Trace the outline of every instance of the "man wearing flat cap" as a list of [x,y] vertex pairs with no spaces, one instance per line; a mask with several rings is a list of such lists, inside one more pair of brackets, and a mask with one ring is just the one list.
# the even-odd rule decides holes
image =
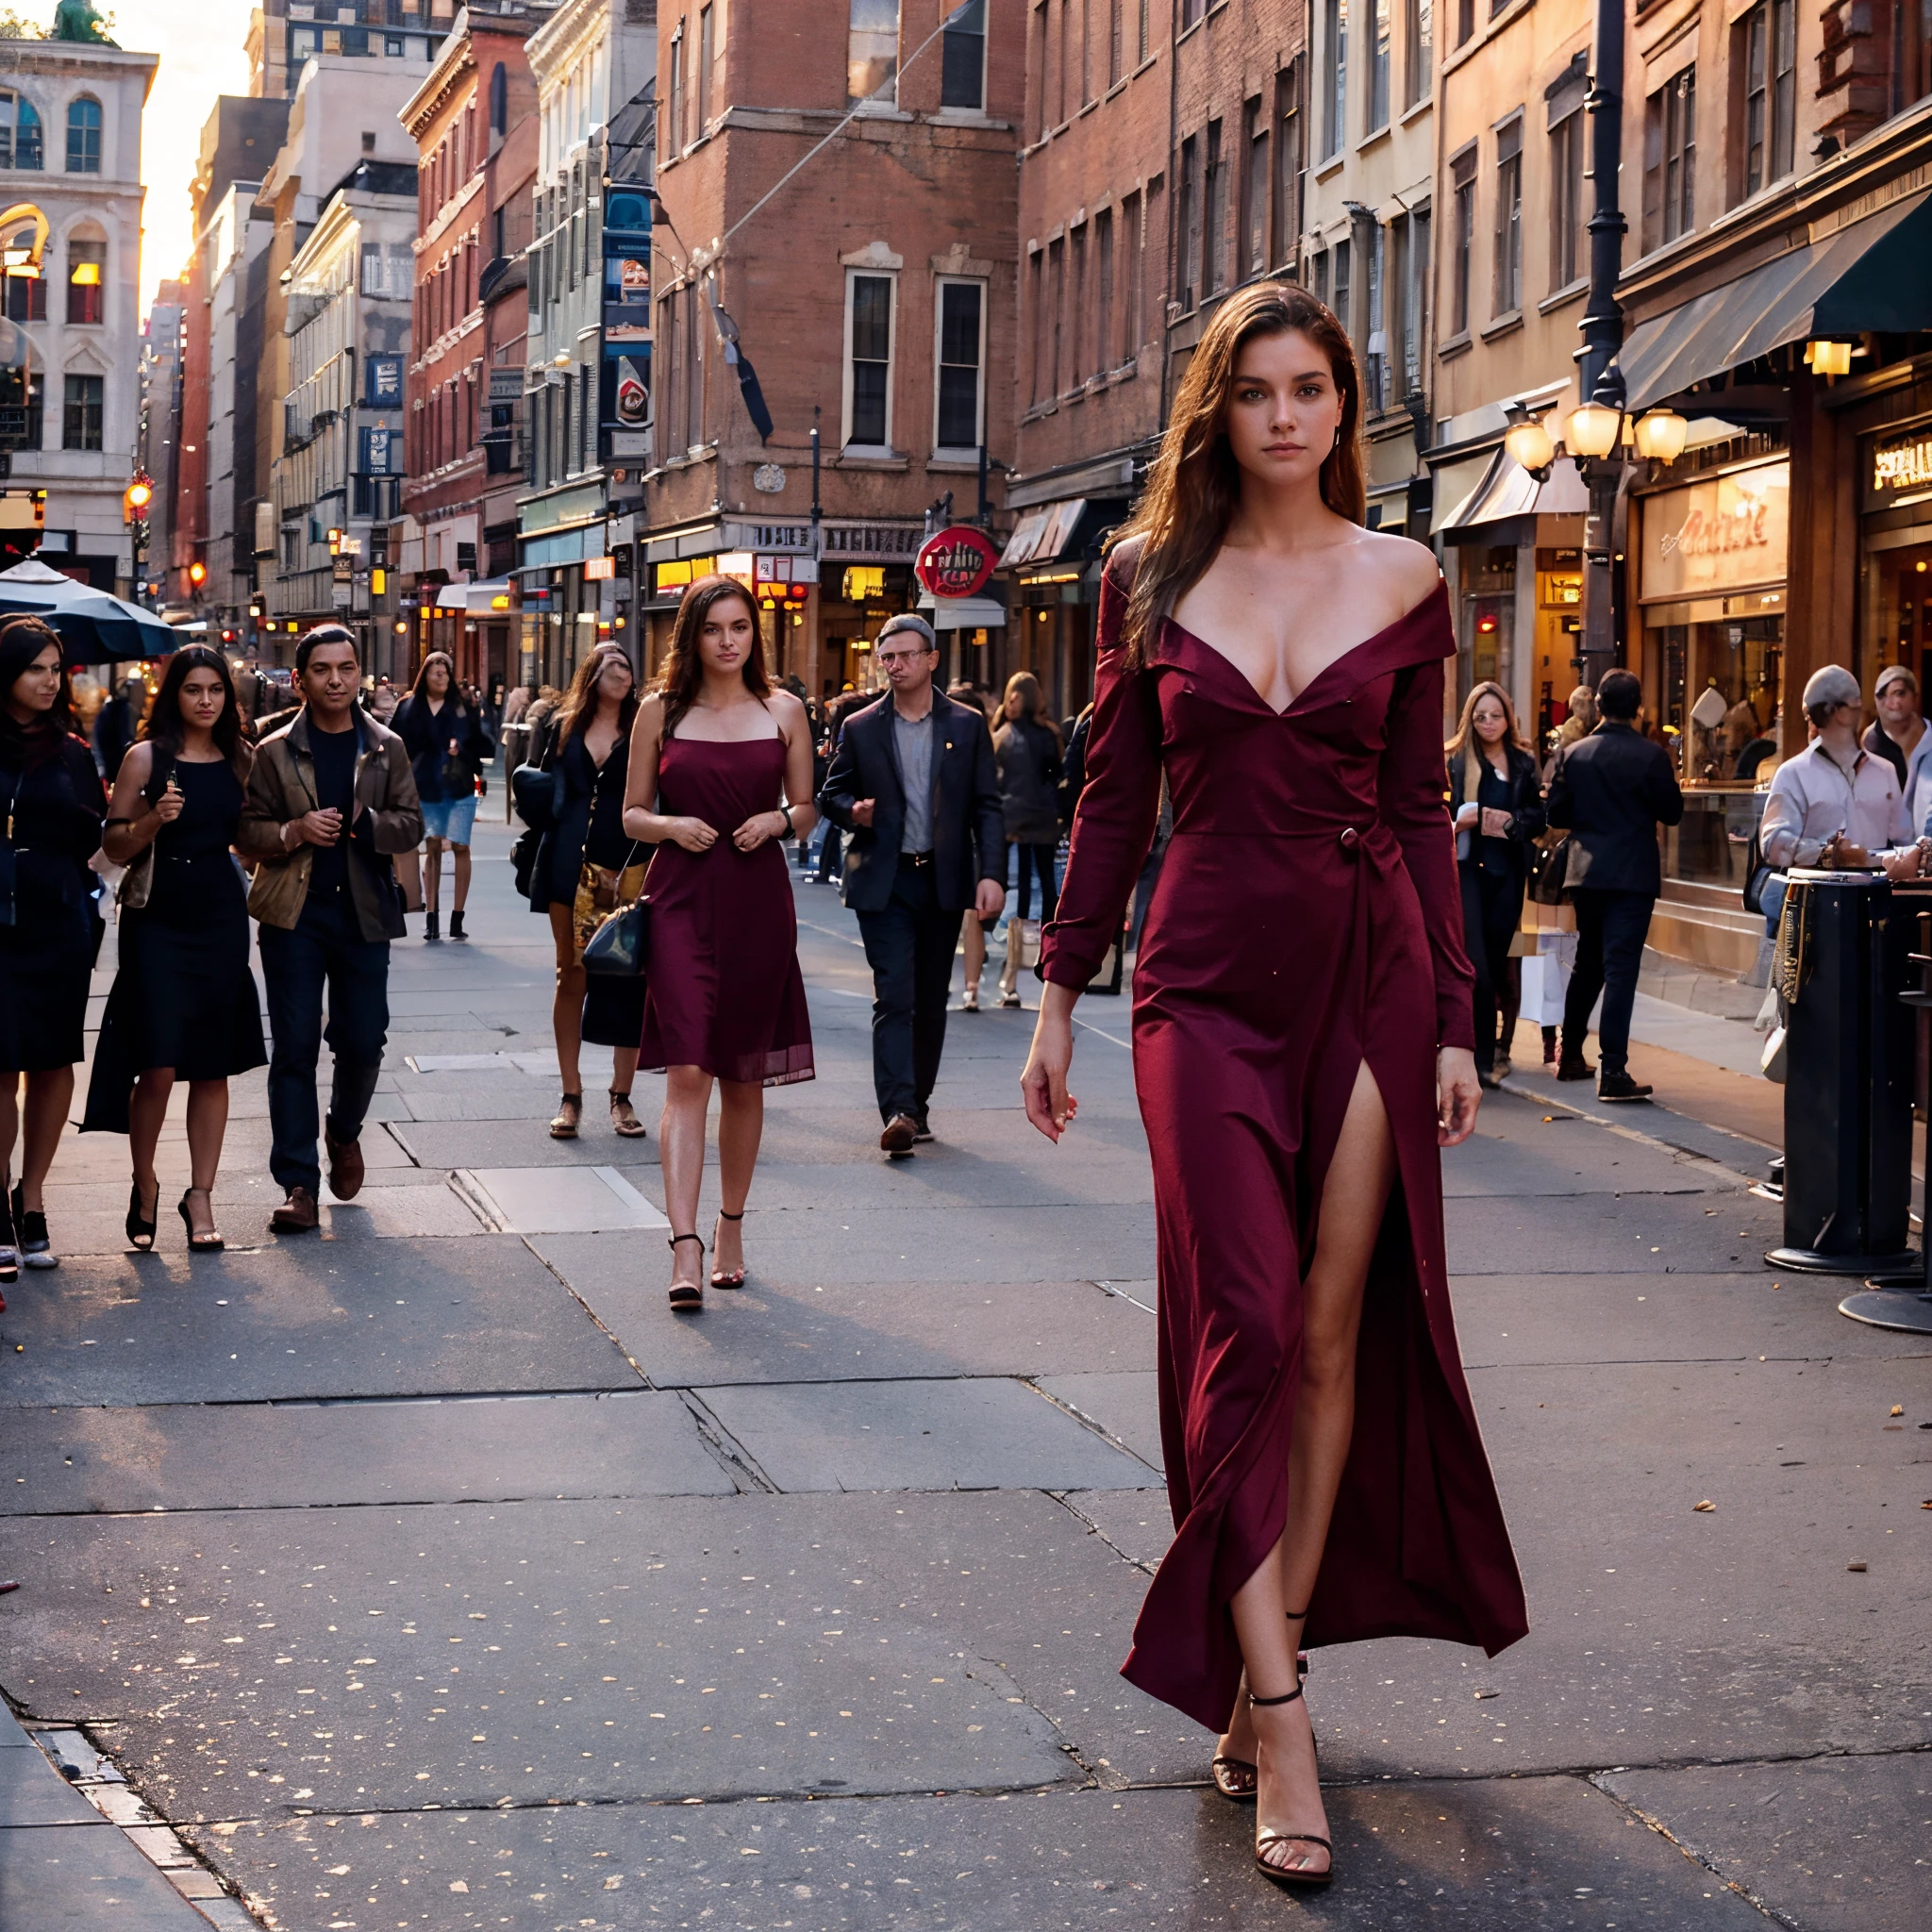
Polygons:
[[953,959],[965,910],[991,921],[1003,909],[1007,851],[992,747],[984,714],[934,689],[938,652],[934,632],[922,619],[908,612],[889,620],[874,641],[873,657],[891,683],[888,699],[847,717],[817,803],[822,813],[849,835],[843,874],[843,901],[856,911],[874,980],[874,1064],[884,1152],[898,1158],[932,1137],[927,1114],[942,1051]]
[[1922,857],[1892,763],[1860,745],[1861,694],[1857,679],[1842,666],[1825,665],[1813,674],[1803,691],[1803,708],[1817,735],[1805,751],[1780,764],[1773,779],[1760,824],[1760,842],[1765,861],[1781,873],[1796,866],[1857,869],[1879,866],[1893,879],[1917,876]]

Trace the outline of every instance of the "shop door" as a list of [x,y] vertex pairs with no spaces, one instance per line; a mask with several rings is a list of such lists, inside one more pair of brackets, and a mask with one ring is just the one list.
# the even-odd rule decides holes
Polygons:
[[1911,669],[1924,691],[1928,673],[1927,655],[1932,649],[1932,542],[1872,554],[1873,580],[1869,607],[1872,614],[1864,663],[1859,667],[1866,691],[1887,664],[1901,663]]

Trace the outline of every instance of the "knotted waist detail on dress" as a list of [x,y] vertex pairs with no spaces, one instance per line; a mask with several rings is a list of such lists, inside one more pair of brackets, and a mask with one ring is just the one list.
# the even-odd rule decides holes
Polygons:
[[1391,829],[1372,816],[1352,820],[1339,817],[1290,824],[1253,824],[1239,828],[1197,827],[1175,824],[1172,839],[1211,839],[1216,840],[1274,839],[1333,843],[1349,861],[1367,855],[1374,870],[1385,873],[1401,860],[1401,848]]

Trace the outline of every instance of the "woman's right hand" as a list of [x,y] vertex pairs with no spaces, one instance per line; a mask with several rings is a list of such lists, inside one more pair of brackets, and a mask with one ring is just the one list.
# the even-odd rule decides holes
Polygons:
[[680,817],[670,820],[670,839],[684,849],[696,854],[704,854],[714,845],[718,837],[717,831],[702,820],[692,817]]
[[163,824],[171,824],[180,815],[185,804],[184,795],[179,789],[170,784],[149,808]]
[[1021,1081],[1024,1108],[1029,1122],[1051,1141],[1057,1142],[1077,1113],[1077,1101],[1066,1091],[1073,1051],[1072,993],[1053,981],[1046,984],[1028,1058]]

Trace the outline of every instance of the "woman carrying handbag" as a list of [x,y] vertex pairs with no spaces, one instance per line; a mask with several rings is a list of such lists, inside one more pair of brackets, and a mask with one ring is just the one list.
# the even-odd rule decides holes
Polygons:
[[455,683],[453,662],[445,653],[432,652],[425,659],[408,698],[397,708],[393,724],[408,748],[423,810],[426,864],[423,881],[426,941],[441,938],[439,905],[441,851],[448,844],[453,856],[453,902],[449,936],[452,941],[465,941],[464,909],[471,875],[470,848],[476,807],[476,778],[495,752],[481,715]]

